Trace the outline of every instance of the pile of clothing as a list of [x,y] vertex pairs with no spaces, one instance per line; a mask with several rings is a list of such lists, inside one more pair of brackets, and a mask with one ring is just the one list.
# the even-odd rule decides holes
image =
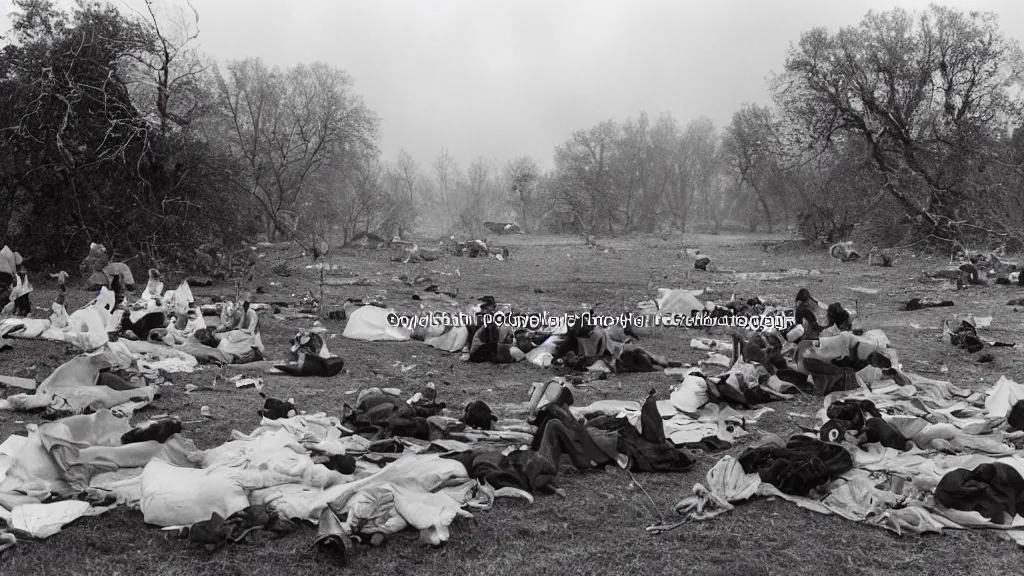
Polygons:
[[226,303],[221,309],[220,324],[213,328],[208,327],[186,280],[175,289],[165,291],[158,272],[151,269],[148,284],[139,300],[130,303],[122,294],[101,286],[96,297],[82,308],[68,315],[63,303],[63,292],[51,306],[52,312],[49,318],[7,318],[0,321],[0,334],[10,338],[50,340],[69,343],[87,353],[97,351],[119,336],[131,336],[132,340],[123,338],[134,352],[177,357],[194,366],[198,361],[222,364],[240,364],[261,360],[265,351],[261,336],[259,315],[247,300]]
[[827,394],[819,417],[822,423],[817,437],[798,435],[786,442],[770,435],[736,459],[727,455],[708,472],[706,484],[695,484],[692,496],[681,500],[675,511],[692,521],[713,517],[756,495],[780,497],[809,510],[879,526],[900,534],[938,532],[947,529],[995,529],[1024,546],[1024,516],[1020,515],[1019,499],[1024,493],[1024,463],[1011,441],[1024,437],[1024,387],[1003,377],[988,393],[979,393],[913,374],[904,374],[905,381],[884,377],[857,391]]
[[153,402],[160,395],[159,384],[165,379],[162,373],[191,372],[197,364],[195,358],[165,347],[122,339],[115,342],[108,342],[96,351],[79,355],[59,366],[30,393],[15,394],[0,400],[0,409],[26,412],[43,411],[46,417],[51,418],[94,412],[101,409],[111,409],[120,414],[129,415]]
[[586,312],[575,316],[569,322],[548,322],[539,315],[524,315],[519,323],[486,321],[487,314],[514,314],[511,305],[497,303],[492,296],[484,296],[478,303],[460,309],[457,304],[446,299],[433,309],[420,309],[414,312],[420,315],[439,312],[451,318],[468,318],[469,322],[424,323],[409,327],[395,322],[396,310],[372,305],[358,306],[354,303],[345,303],[347,321],[342,337],[368,341],[399,341],[420,340],[435,348],[451,352],[464,352],[466,360],[472,362],[513,363],[525,360],[542,368],[557,363],[582,371],[619,372],[653,372],[680,365],[649,353],[639,346],[627,326],[597,326]]

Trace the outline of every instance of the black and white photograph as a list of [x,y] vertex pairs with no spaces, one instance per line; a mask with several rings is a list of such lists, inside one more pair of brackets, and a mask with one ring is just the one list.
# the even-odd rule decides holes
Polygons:
[[1024,1],[1014,0],[296,0],[0,0],[0,574],[14,576],[545,575],[728,576],[1011,575],[1024,573]]

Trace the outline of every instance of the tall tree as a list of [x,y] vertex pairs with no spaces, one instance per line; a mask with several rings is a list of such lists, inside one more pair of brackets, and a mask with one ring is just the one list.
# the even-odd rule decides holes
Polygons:
[[965,12],[932,4],[924,13],[912,14],[900,9],[867,15],[859,26],[843,28],[831,35],[824,27],[806,32],[788,54],[784,72],[773,81],[774,97],[790,121],[801,127],[813,146],[821,148],[849,140],[864,142],[866,155],[884,180],[884,191],[937,237],[951,238],[975,231],[1020,236],[1019,227],[999,210],[992,210],[992,197],[1000,192],[983,172],[993,165],[1008,127],[1021,126],[1022,108],[1019,88],[1024,61],[1018,42],[1003,35],[993,13]]
[[748,104],[735,113],[727,132],[724,144],[724,152],[738,177],[739,185],[749,187],[753,192],[764,214],[769,234],[773,229],[773,222],[770,198],[772,179],[778,176],[779,169],[772,148],[773,136],[773,121],[770,109]]
[[569,214],[580,232],[589,233],[603,231],[613,235],[617,212],[617,198],[613,189],[611,163],[620,129],[613,121],[606,121],[588,130],[577,131],[563,144],[556,148],[555,161],[557,182],[554,186],[562,209]]
[[541,172],[535,160],[527,156],[522,156],[508,162],[504,168],[505,176],[509,192],[509,199],[518,217],[520,227],[526,232],[531,232],[534,224],[534,216],[537,212],[537,197]]
[[442,233],[449,233],[458,220],[459,204],[457,196],[457,189],[460,176],[457,162],[449,153],[447,149],[442,149],[432,165],[440,207],[443,211],[439,218],[444,221]]
[[286,71],[269,67],[257,58],[227,63],[225,75],[217,72],[218,98],[224,112],[225,139],[232,151],[247,168],[246,178],[237,184],[255,200],[267,218],[267,235],[272,240],[278,233],[286,232],[301,243],[294,233],[295,222],[288,223],[287,215],[297,209],[308,188],[307,181],[333,154],[346,150],[375,147],[378,119],[352,90],[352,80],[345,72],[321,63],[298,65]]
[[[204,204],[229,205],[234,201],[227,185],[235,170],[233,163],[198,132],[208,95],[200,76],[202,67],[188,50],[194,34],[173,34],[155,14],[149,19],[122,14],[111,5],[84,2],[65,13],[48,0],[17,0],[9,41],[0,54],[0,235],[32,252],[37,262],[65,263],[80,256],[92,241],[105,243],[109,249],[153,259],[158,257],[188,262],[194,249],[206,241],[227,241],[244,217],[235,212],[219,215],[203,208]],[[49,226],[26,225],[43,219]],[[154,74],[153,69],[166,69],[166,73]],[[146,97],[163,91],[161,98]]]

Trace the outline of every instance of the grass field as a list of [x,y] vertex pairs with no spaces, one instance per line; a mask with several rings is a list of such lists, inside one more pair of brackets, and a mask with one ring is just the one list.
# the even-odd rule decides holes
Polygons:
[[[456,520],[449,543],[438,549],[423,548],[413,532],[395,537],[382,549],[361,549],[347,570],[354,574],[699,574],[704,575],[1021,574],[1024,557],[1014,545],[982,531],[909,538],[802,510],[783,502],[757,500],[710,521],[651,537],[644,530],[685,496],[723,454],[705,454],[689,473],[635,475],[654,504],[624,471],[578,473],[565,463],[560,481],[569,498],[539,497],[533,505],[503,499],[473,520]],[[1020,287],[998,286],[956,292],[939,283],[921,282],[922,271],[944,265],[944,259],[900,254],[893,269],[869,267],[864,263],[842,264],[791,243],[769,253],[761,248],[767,237],[707,236],[644,237],[605,242],[609,251],[586,248],[578,239],[519,236],[500,240],[513,252],[508,262],[451,257],[425,264],[390,263],[387,252],[335,253],[330,260],[349,272],[377,279],[379,286],[326,288],[329,303],[386,290],[389,304],[407,303],[414,289],[392,280],[395,275],[430,275],[442,289],[457,289],[462,303],[490,294],[500,301],[556,312],[577,310],[584,301],[616,313],[654,295],[655,288],[712,288],[721,296],[768,296],[786,303],[804,285],[822,302],[841,301],[860,312],[867,326],[885,330],[907,369],[976,389],[991,385],[1001,375],[1024,379],[1021,349],[995,349],[996,361],[988,365],[938,339],[942,318],[970,314],[995,317],[987,338],[1013,341],[1021,338],[1024,314],[1005,303],[1024,294]],[[23,541],[0,562],[0,574],[23,576],[42,574],[221,575],[335,574],[339,571],[311,554],[312,526],[283,539],[230,546],[212,554],[144,524],[140,513],[122,508],[100,517],[80,520],[45,542]],[[389,385],[411,393],[430,380],[437,383],[440,397],[458,410],[471,399],[483,399],[502,416],[522,418],[531,382],[544,380],[548,373],[531,365],[471,365],[419,343],[364,343],[340,339],[343,323],[326,321],[330,351],[345,357],[347,373],[331,379],[266,378],[266,392],[281,398],[294,397],[301,410],[336,413],[350,391],[369,385]],[[206,449],[228,440],[232,429],[248,432],[259,424],[260,399],[252,389],[219,388],[185,395],[185,384],[210,385],[216,373],[209,369],[175,377],[149,414],[171,413],[189,422],[184,433]],[[15,341],[16,349],[0,355],[0,371],[12,376],[42,377],[71,356],[59,343]],[[579,390],[580,404],[606,398],[641,400],[652,386],[666,396],[674,379],[658,373],[617,375]],[[677,256],[683,247],[700,247],[718,268],[740,271],[774,271],[791,268],[819,269],[823,274],[805,279],[730,283],[729,274],[694,271],[691,258]],[[265,285],[268,300],[282,300],[316,285],[317,272],[303,268],[309,261],[295,261],[291,277],[258,274],[249,289]],[[821,399],[809,397],[771,405],[775,410],[757,428],[787,435],[798,431],[793,413],[814,414]],[[642,340],[651,351],[693,363],[701,356],[687,346],[696,331],[665,329]],[[272,358],[285,358],[288,339],[311,320],[278,321],[264,320],[264,341]],[[957,303],[953,308],[900,313],[899,305],[914,296],[939,296]],[[0,415],[0,439],[22,431],[35,417]],[[234,295],[234,286],[193,289],[199,301],[209,294]],[[67,308],[77,308],[90,298],[87,292],[71,291]],[[47,305],[53,293],[38,288],[33,304]],[[207,404],[215,418],[203,420],[198,411]],[[877,296],[856,292],[852,287],[878,289]],[[416,366],[405,372],[397,362]]]

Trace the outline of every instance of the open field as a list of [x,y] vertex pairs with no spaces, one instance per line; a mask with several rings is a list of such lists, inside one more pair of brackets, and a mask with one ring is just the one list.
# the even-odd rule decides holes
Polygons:
[[[770,574],[1021,574],[1022,554],[1014,544],[980,531],[910,538],[805,511],[785,502],[755,501],[715,519],[652,537],[644,531],[688,492],[723,454],[705,454],[689,473],[634,475],[654,502],[622,471],[579,473],[565,463],[560,481],[569,498],[540,496],[533,505],[500,499],[493,510],[453,523],[451,540],[439,550],[422,547],[413,531],[394,538],[382,549],[361,549],[347,570],[354,574]],[[1000,286],[953,291],[941,284],[920,282],[921,272],[945,264],[944,259],[901,254],[892,269],[840,263],[792,244],[769,253],[759,243],[769,237],[707,236],[643,237],[607,242],[608,252],[585,247],[577,238],[519,237],[493,238],[513,252],[509,261],[450,257],[424,264],[390,263],[387,252],[335,253],[329,260],[353,273],[377,279],[378,286],[326,287],[329,304],[386,290],[389,303],[407,302],[415,289],[391,280],[395,275],[430,275],[443,290],[457,289],[462,303],[490,294],[498,301],[554,312],[577,310],[584,301],[615,313],[652,297],[657,287],[719,290],[713,298],[764,296],[787,302],[804,285],[822,302],[842,301],[851,310],[856,306],[868,327],[882,328],[897,349],[905,369],[973,388],[986,387],[1004,374],[1019,381],[1024,377],[1023,349],[992,349],[997,361],[986,364],[938,339],[943,318],[971,313],[995,318],[985,338],[1008,341],[1021,340],[1024,314],[1005,303],[1024,294],[1020,287]],[[316,530],[309,526],[284,539],[229,546],[212,554],[144,524],[140,513],[122,508],[100,517],[82,519],[45,542],[21,541],[0,564],[0,573],[12,575],[59,574],[234,575],[337,574],[337,568],[317,561],[309,548]],[[345,357],[347,372],[329,380],[265,376],[267,394],[282,398],[294,397],[300,410],[336,412],[358,387],[387,384],[411,393],[430,380],[437,383],[440,398],[458,411],[471,399],[483,399],[501,416],[523,416],[530,382],[545,380],[549,373],[531,365],[472,365],[420,343],[365,343],[341,339],[342,322],[325,321],[330,351]],[[170,413],[187,422],[184,433],[206,449],[228,440],[232,429],[248,432],[258,425],[261,400],[253,389],[184,392],[185,384],[210,384],[214,369],[178,376],[146,414]],[[10,376],[42,377],[71,356],[58,343],[15,341],[15,350],[0,354],[0,370]],[[580,389],[580,404],[600,399],[641,399],[652,386],[665,397],[674,379],[657,373],[616,375]],[[774,271],[791,268],[820,269],[820,276],[773,281],[727,283],[730,275],[692,270],[692,258],[676,256],[684,246],[701,248],[718,268],[742,271]],[[257,300],[283,300],[315,286],[318,273],[296,260],[291,277],[274,277],[267,268],[246,290],[265,285],[267,294]],[[695,362],[701,353],[688,348],[695,331],[666,329],[643,339],[644,347],[678,361]],[[821,399],[809,397],[770,405],[774,410],[757,427],[786,435],[799,431],[791,412],[814,414]],[[263,336],[270,357],[285,358],[288,338],[312,321],[264,319]],[[954,307],[900,313],[900,304],[913,296],[938,296],[956,302]],[[34,418],[5,414],[0,421],[0,439],[22,431]],[[211,294],[234,295],[234,286],[193,289],[198,301]],[[72,289],[67,302],[70,310],[87,303],[90,294]],[[33,296],[34,306],[48,305],[54,292],[39,288]],[[850,287],[877,288],[877,296],[850,291]],[[207,404],[215,418],[204,420],[198,413]],[[404,372],[398,362],[416,367]]]

